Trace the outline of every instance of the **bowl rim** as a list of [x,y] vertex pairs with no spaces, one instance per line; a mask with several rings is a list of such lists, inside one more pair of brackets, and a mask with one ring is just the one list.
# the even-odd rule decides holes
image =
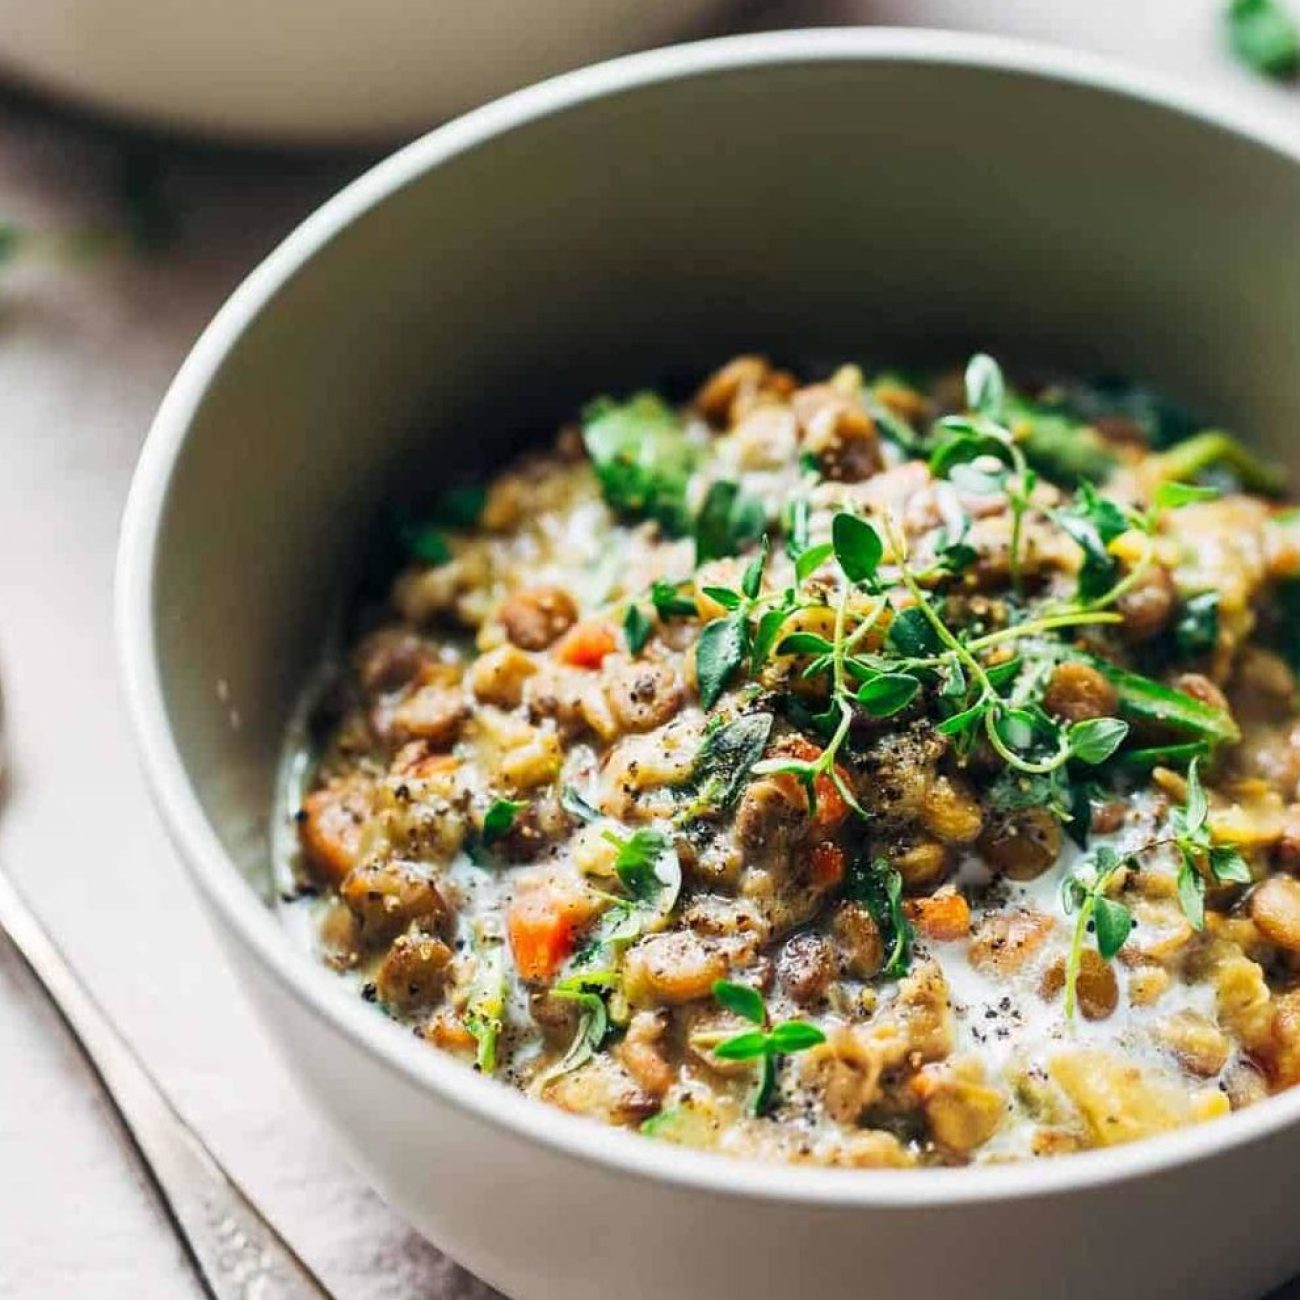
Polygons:
[[465,1114],[536,1144],[614,1171],[708,1193],[847,1209],[953,1205],[1048,1195],[1152,1176],[1267,1138],[1300,1119],[1300,1087],[1224,1118],[1122,1147],[1079,1153],[1067,1159],[949,1169],[849,1170],[775,1164],[684,1149],[568,1114],[478,1074],[441,1052],[418,1047],[290,942],[282,926],[226,854],[187,779],[165,707],[153,628],[154,555],[173,469],[199,406],[238,339],[278,292],[347,225],[438,165],[521,125],[630,89],[750,68],[826,63],[881,62],[984,69],[1080,85],[1192,119],[1269,149],[1300,167],[1300,142],[1268,114],[1096,55],[1019,39],[924,29],[838,28],[771,32],[701,41],[613,59],[550,79],[487,104],[421,137],[371,168],[312,213],[246,277],[205,329],[169,387],[149,432],[133,478],[122,524],[116,573],[115,616],[119,664],[128,710],[150,789],[174,845],[208,905],[288,995],[391,1072]]

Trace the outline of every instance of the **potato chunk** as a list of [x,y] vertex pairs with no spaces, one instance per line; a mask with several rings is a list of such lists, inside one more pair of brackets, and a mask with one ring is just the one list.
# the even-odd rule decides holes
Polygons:
[[1118,1145],[1188,1125],[1196,1119],[1190,1095],[1172,1084],[1144,1073],[1140,1068],[1099,1050],[1080,1050],[1054,1056],[1049,1065],[1050,1076],[1075,1105],[1094,1142],[1102,1146]]
[[635,1006],[676,1005],[711,996],[713,982],[726,977],[727,966],[723,955],[690,932],[678,931],[649,936],[629,950],[626,958],[624,986],[629,1002]]
[[968,1059],[924,1067],[913,1082],[912,1091],[920,1102],[935,1141],[954,1155],[967,1156],[990,1139],[1000,1127],[1008,1112],[1006,1099],[996,1089],[986,1085],[983,1068],[978,1060]]
[[1291,952],[1300,952],[1300,881],[1290,876],[1276,876],[1266,880],[1255,889],[1250,900],[1250,915],[1266,940]]

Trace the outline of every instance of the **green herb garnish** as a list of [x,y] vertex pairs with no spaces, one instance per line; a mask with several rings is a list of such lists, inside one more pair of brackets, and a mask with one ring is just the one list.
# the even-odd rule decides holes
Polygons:
[[664,832],[651,828],[641,828],[625,838],[610,830],[604,831],[604,838],[618,849],[614,867],[621,882],[636,899],[643,901],[656,897],[665,883],[658,874],[659,865],[672,845],[669,838]]
[[1253,878],[1248,864],[1235,846],[1213,844],[1208,824],[1208,800],[1199,775],[1199,756],[1192,757],[1188,770],[1186,804],[1170,811],[1168,836],[1155,839],[1124,856],[1107,847],[1101,847],[1062,883],[1062,905],[1067,915],[1075,914],[1076,918],[1066,970],[1065,1009],[1067,1019],[1073,1015],[1083,946],[1087,931],[1093,930],[1099,955],[1109,962],[1122,947],[1135,924],[1131,912],[1121,901],[1109,896],[1111,886],[1121,869],[1139,869],[1140,854],[1170,844],[1180,857],[1176,885],[1180,907],[1195,930],[1203,930],[1206,875],[1218,884],[1249,885]]
[[624,617],[623,625],[624,633],[628,648],[631,654],[635,655],[639,654],[648,641],[653,631],[653,624],[650,618],[638,604],[632,603],[628,607]]
[[650,599],[661,620],[666,621],[675,617],[693,617],[697,612],[694,600],[681,594],[681,589],[688,580],[674,582],[665,580],[656,580],[651,588]]
[[1208,824],[1208,800],[1199,776],[1199,759],[1193,759],[1188,768],[1186,801],[1183,807],[1173,809],[1170,815],[1170,826],[1180,859],[1177,881],[1178,898],[1183,912],[1197,931],[1204,927],[1204,901],[1206,878],[1202,870],[1203,863],[1211,879],[1220,884],[1251,884],[1253,879],[1249,866],[1235,845],[1213,845]]
[[805,1051],[826,1041],[824,1031],[804,1020],[786,1020],[768,1028],[768,1013],[761,994],[749,986],[719,979],[713,986],[714,998],[726,1009],[758,1027],[725,1039],[712,1047],[713,1053],[721,1059],[738,1061],[755,1060],[759,1063],[759,1084],[751,1099],[751,1111],[756,1117],[765,1114],[770,1108],[775,1090],[777,1056]]
[[519,814],[528,807],[528,801],[513,801],[508,799],[498,798],[490,805],[485,814],[481,834],[482,843],[484,847],[490,848],[508,834],[513,827]]
[[558,981],[550,990],[550,996],[576,1003],[580,1010],[580,1018],[576,1033],[563,1057],[552,1065],[538,1078],[537,1087],[543,1088],[556,1078],[577,1069],[595,1056],[602,1046],[609,1030],[609,1016],[605,999],[617,984],[617,976],[611,971],[585,971]]
[[1108,896],[1107,890],[1121,869],[1137,863],[1133,855],[1121,856],[1108,847],[1101,847],[1062,883],[1062,904],[1067,915],[1074,914],[1076,918],[1066,967],[1065,990],[1065,1014],[1068,1019],[1073,1017],[1076,1004],[1078,979],[1085,937],[1090,928],[1094,933],[1098,952],[1104,960],[1110,961],[1126,941],[1134,925],[1132,914],[1124,904]]
[[490,1075],[495,1071],[497,1043],[502,1030],[506,992],[506,977],[502,946],[499,942],[480,946],[477,951],[477,968],[470,988],[464,1016],[465,1027],[477,1042],[476,1067],[480,1072]]

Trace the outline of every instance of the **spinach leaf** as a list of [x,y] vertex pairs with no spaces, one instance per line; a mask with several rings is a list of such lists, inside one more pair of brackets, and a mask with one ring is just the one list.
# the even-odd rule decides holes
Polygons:
[[1185,660],[1199,657],[1213,651],[1217,645],[1219,633],[1219,613],[1220,597],[1218,591],[1207,591],[1188,597],[1180,606],[1173,629],[1174,646],[1178,657]]
[[604,397],[589,405],[583,413],[583,439],[607,504],[621,516],[654,518],[670,535],[680,535],[690,528],[690,518],[685,492],[697,458],[672,408],[654,393],[640,393],[623,404]]
[[888,947],[886,960],[881,972],[886,978],[898,978],[907,973],[910,963],[910,946],[914,933],[902,907],[902,879],[900,873],[883,859],[861,856],[851,862],[846,877],[845,896],[865,906],[875,920]]
[[762,504],[753,498],[742,494],[737,484],[727,480],[717,480],[711,484],[695,521],[695,561],[698,566],[710,560],[735,554],[759,539],[766,524],[766,517]]
[[714,730],[707,736],[697,759],[693,776],[699,802],[722,811],[731,806],[739,796],[755,763],[759,761],[769,741],[773,720],[772,713],[759,712],[742,716]]

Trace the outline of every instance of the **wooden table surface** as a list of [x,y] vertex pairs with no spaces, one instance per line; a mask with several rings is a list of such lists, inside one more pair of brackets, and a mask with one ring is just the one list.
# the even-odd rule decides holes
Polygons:
[[[359,156],[289,158],[150,141],[17,97],[0,102],[0,218],[16,221],[56,246],[97,231],[110,248],[75,264],[52,252],[0,266],[0,659],[12,780],[0,824],[0,856],[66,952],[189,1119],[342,1300],[476,1300],[493,1294],[408,1230],[348,1169],[297,1097],[227,972],[147,799],[119,699],[111,637],[111,580],[118,519],[137,450],[165,385],[204,322],[249,268],[314,205],[367,164]],[[137,1174],[83,1065],[12,951],[0,941],[0,1296],[5,1300],[173,1300],[200,1295],[165,1221]],[[179,237],[147,257],[121,249],[123,149],[160,162],[165,209],[179,218]],[[1200,0],[1094,0],[1089,44],[1113,43],[1116,20],[1147,14],[1152,49],[1199,7],[1199,27],[1188,37],[1187,70],[1214,62]],[[926,21],[998,20],[1039,34],[1054,0],[915,2]],[[781,3],[760,15],[771,26],[900,14],[908,0],[836,0],[818,5]],[[1264,99],[1275,92],[1251,85],[1240,93]]]

